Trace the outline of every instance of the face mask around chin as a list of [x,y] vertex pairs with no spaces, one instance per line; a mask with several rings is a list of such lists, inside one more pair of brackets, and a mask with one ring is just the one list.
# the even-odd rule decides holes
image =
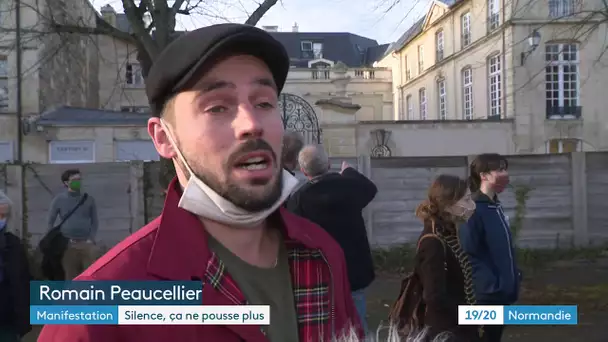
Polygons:
[[283,169],[281,175],[283,184],[282,189],[281,196],[273,206],[260,212],[250,212],[238,207],[215,192],[199,178],[194,173],[181,152],[177,147],[171,131],[165,123],[161,121],[163,127],[167,133],[167,137],[173,146],[179,159],[186,170],[190,177],[178,204],[179,207],[194,214],[223,224],[244,227],[249,227],[254,226],[262,222],[273,212],[278,209],[298,183],[296,178]]

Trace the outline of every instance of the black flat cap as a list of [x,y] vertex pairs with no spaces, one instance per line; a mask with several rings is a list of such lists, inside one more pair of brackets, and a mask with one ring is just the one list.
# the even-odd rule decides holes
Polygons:
[[197,29],[186,33],[169,44],[161,53],[154,62],[148,74],[146,81],[146,91],[152,112],[156,116],[160,115],[166,102],[175,94],[190,89],[201,77],[201,72],[218,62],[218,58],[238,54],[251,55],[259,58],[267,64],[272,74],[279,92],[283,89],[289,70],[289,57],[282,44],[265,31],[250,25],[238,24],[219,24]]

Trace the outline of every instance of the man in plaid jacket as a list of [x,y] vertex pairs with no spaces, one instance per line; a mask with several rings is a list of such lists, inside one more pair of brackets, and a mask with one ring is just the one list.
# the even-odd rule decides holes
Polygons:
[[148,123],[148,130],[159,154],[174,161],[178,176],[170,184],[161,216],[121,242],[76,279],[79,280],[203,280],[203,305],[270,305],[270,326],[238,325],[154,325],[52,325],[44,327],[38,342],[106,342],[133,341],[152,342],[251,341],[294,342],[329,341],[353,330],[362,336],[362,329],[351,296],[343,252],[338,244],[320,227],[283,209],[282,204],[298,181],[281,167],[281,145],[284,132],[280,114],[277,109],[278,97],[285,83],[289,69],[289,58],[283,46],[264,31],[248,25],[220,24],[188,32],[169,45],[156,59],[146,80],[147,94],[154,116]]

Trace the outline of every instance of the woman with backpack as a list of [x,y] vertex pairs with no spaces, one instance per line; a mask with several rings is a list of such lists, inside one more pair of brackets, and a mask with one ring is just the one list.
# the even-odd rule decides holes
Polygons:
[[467,182],[456,176],[440,174],[429,188],[427,197],[416,210],[416,216],[423,221],[424,227],[418,242],[414,272],[403,281],[400,298],[393,308],[391,315],[391,324],[397,324],[402,334],[408,335],[415,331],[428,330],[427,338],[432,339],[447,332],[452,336],[447,341],[454,342],[479,342],[484,331],[480,326],[458,325],[458,305],[476,305],[471,269],[467,256],[461,248],[458,236],[458,228],[475,212],[475,204],[472,200]]

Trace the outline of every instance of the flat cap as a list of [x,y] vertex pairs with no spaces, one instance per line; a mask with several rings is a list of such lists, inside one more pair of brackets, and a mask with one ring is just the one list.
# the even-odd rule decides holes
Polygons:
[[218,24],[197,29],[184,34],[169,44],[155,60],[148,74],[146,81],[146,91],[152,113],[157,116],[161,113],[165,104],[173,95],[189,89],[202,77],[201,73],[218,62],[220,58],[237,54],[251,55],[259,58],[266,63],[273,75],[274,80],[280,93],[284,85],[289,71],[289,57],[283,45],[264,30],[249,25],[239,24]]

